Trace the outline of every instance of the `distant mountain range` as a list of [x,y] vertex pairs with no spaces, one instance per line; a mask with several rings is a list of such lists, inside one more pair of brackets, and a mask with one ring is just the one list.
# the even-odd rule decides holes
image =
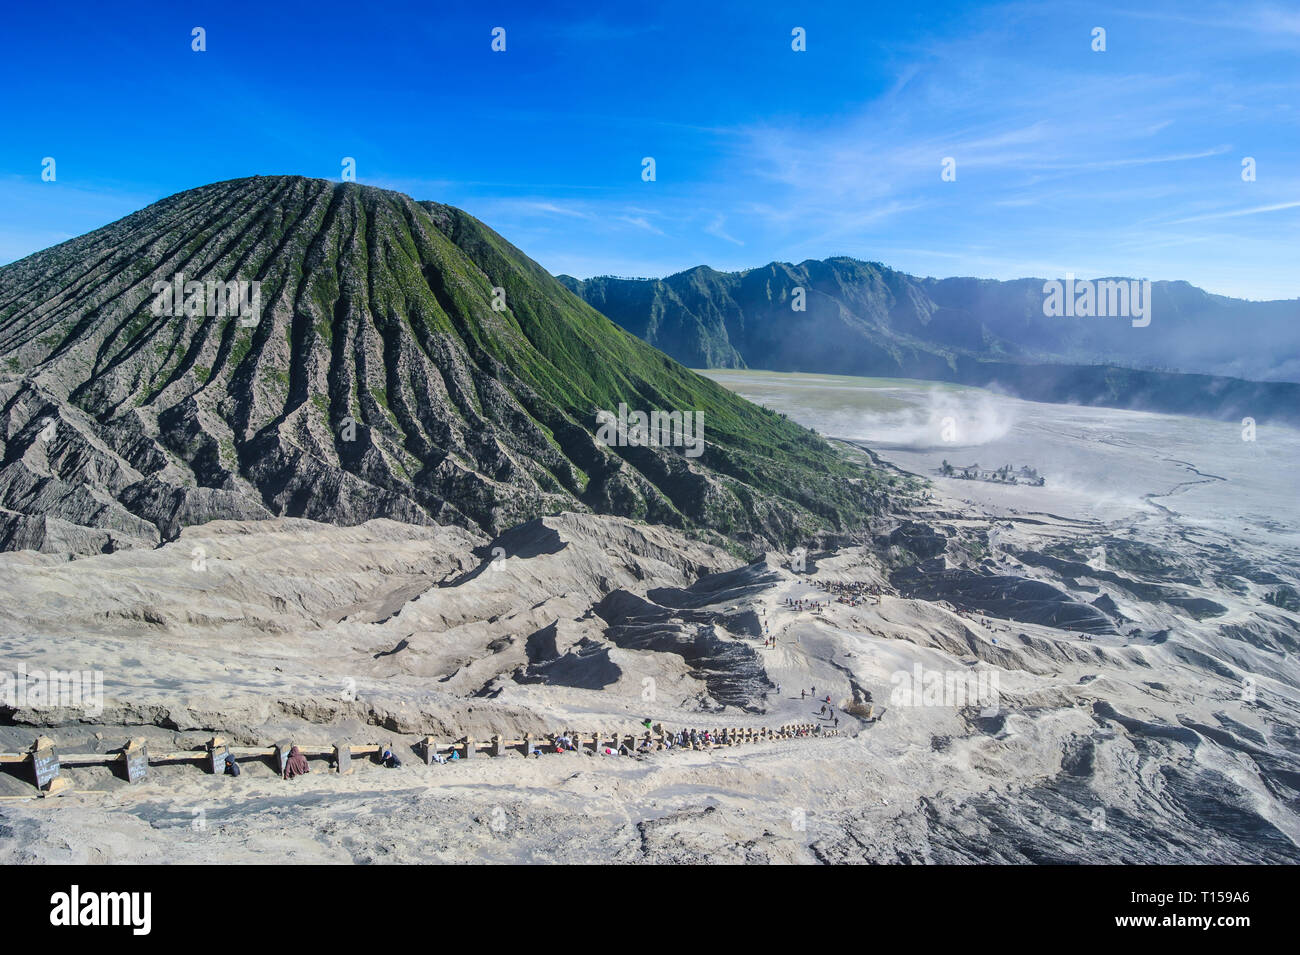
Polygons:
[[[454,208],[371,187],[276,175],[218,183],[174,195],[108,226],[0,269],[0,547],[87,552],[156,543],[202,521],[290,515],[349,525],[380,516],[418,524],[457,524],[494,534],[535,517],[565,510],[589,510],[646,519],[761,548],[859,528],[884,498],[884,476],[846,461],[820,437],[705,380],[618,327],[566,291],[551,275],[483,223]],[[636,411],[702,414],[703,453],[600,440],[596,412],[619,413],[620,405]]]
[[797,264],[777,263],[740,272],[721,272],[702,266],[662,279],[593,278],[584,281],[562,274],[558,280],[615,322],[689,366],[919,378],[1002,388],[1026,399],[1145,409],[1228,419],[1246,417],[1300,425],[1300,300],[1253,302],[1210,294],[1185,282],[1150,282],[1149,323],[1137,328],[1129,317],[1052,317],[1045,313],[1044,279],[995,280],[918,278],[874,263],[839,257]]

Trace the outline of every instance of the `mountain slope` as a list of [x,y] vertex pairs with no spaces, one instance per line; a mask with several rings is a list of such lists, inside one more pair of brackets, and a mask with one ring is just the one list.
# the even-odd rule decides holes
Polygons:
[[[624,327],[691,367],[741,368],[918,378],[1007,387],[1022,398],[1160,410],[1227,418],[1246,416],[1300,423],[1300,301],[1250,302],[1211,295],[1184,282],[1152,282],[1150,325],[1136,329],[1127,318],[1045,317],[1043,280],[920,279],[871,262],[834,258],[724,273],[703,266],[656,281],[599,277],[583,281],[560,275],[565,285]],[[806,311],[791,307],[799,288],[804,289]]]
[[[0,269],[0,509],[0,547],[93,550],[173,538],[181,526],[213,519],[290,515],[350,525],[379,516],[415,523],[449,523],[496,532],[541,514],[588,509],[718,532],[749,545],[854,528],[880,500],[872,474],[846,464],[823,440],[695,375],[594,312],[498,234],[459,210],[370,187],[291,177],[256,177],[206,186],[172,196],[111,225]],[[606,447],[595,439],[597,409],[616,411],[622,401],[632,410],[703,413],[704,452],[690,459],[677,447]],[[260,317],[254,321],[213,314],[155,316],[155,282],[171,283],[179,273],[187,280],[260,281]]]

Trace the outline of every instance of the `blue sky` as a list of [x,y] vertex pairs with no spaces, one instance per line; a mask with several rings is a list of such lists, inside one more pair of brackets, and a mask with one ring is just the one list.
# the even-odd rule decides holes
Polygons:
[[[0,77],[8,94],[0,135],[0,262],[13,261],[186,188],[245,175],[291,173],[338,179],[343,156],[357,159],[357,180],[460,206],[484,220],[554,273],[663,275],[703,263],[725,270],[842,254],[881,262],[919,275],[992,277],[1125,275],[1191,281],[1214,292],[1250,298],[1300,297],[1300,3],[875,4],[859,3],[607,4],[396,3],[263,3],[13,4],[0,22]],[[207,29],[207,52],[190,50],[194,26]],[[506,28],[506,52],[489,49],[495,26]],[[41,161],[55,157],[57,181],[41,181]],[[791,50],[792,28],[806,29],[807,51]],[[645,155],[656,158],[656,182],[640,178]],[[1091,50],[1093,27],[1106,29],[1106,52]],[[1257,181],[1242,182],[1241,161],[1255,158]],[[945,156],[956,162],[956,181],[940,180]]]

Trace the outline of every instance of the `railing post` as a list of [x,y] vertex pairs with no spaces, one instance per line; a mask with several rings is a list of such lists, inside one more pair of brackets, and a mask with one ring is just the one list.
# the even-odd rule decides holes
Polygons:
[[283,739],[278,741],[274,744],[275,756],[277,763],[278,774],[283,775],[286,769],[289,752],[293,744],[291,739]]
[[45,796],[55,795],[71,785],[67,779],[60,777],[60,763],[53,739],[41,735],[34,742],[31,748],[31,759],[37,787],[42,790]]
[[123,750],[123,757],[128,784],[134,784],[146,778],[148,770],[148,759],[147,746],[143,739],[129,739]]
[[345,741],[336,741],[333,748],[333,752],[336,770],[339,775],[349,775],[354,771],[351,762],[351,746]]
[[224,738],[215,736],[209,740],[207,745],[212,773],[216,775],[223,775],[225,770],[225,763],[228,751]]

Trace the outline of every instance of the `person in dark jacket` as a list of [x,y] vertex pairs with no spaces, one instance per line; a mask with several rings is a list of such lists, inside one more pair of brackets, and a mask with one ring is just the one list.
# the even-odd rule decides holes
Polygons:
[[308,762],[305,756],[300,752],[299,748],[295,745],[291,749],[286,762],[283,778],[287,780],[309,772]]

